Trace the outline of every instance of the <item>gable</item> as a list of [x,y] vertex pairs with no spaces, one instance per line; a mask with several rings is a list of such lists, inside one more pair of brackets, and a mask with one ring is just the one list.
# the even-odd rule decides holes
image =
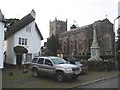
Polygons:
[[37,32],[39,35],[42,41],[43,39],[43,37],[36,23],[35,22],[35,27],[37,31]]
[[6,39],[13,35],[14,34],[18,31],[20,30],[30,23],[35,20],[31,15],[32,14],[28,14],[28,15],[24,17],[19,21],[16,22],[7,30],[6,35]]
[[107,23],[112,24],[107,18],[103,20],[100,22],[104,22]]
[[[4,39],[6,39],[13,35],[20,30],[25,27],[29,24],[35,20],[31,14],[29,14],[27,15],[21,19],[21,20],[16,22],[7,30],[6,34],[6,38]],[[37,32],[39,35],[42,41],[43,39],[43,37],[36,23],[35,22],[35,27],[37,31]]]

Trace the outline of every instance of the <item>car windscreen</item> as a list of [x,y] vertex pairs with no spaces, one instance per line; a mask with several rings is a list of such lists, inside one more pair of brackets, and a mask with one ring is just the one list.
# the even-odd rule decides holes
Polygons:
[[76,65],[81,64],[80,61],[76,61],[75,63]]
[[67,64],[67,63],[64,59],[60,58],[51,58],[54,64]]

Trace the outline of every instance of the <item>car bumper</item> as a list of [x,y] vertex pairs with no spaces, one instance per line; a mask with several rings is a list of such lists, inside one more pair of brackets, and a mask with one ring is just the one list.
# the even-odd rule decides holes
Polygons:
[[66,73],[65,72],[65,77],[67,78],[71,78],[70,79],[74,76],[79,76],[80,75],[80,71],[78,72]]

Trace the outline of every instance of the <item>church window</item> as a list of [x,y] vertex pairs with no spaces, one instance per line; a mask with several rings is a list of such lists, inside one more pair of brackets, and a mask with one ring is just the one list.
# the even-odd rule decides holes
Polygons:
[[110,51],[112,47],[111,46],[111,38],[109,34],[106,34],[103,39],[104,47],[105,51]]
[[60,29],[63,30],[63,26],[61,26]]

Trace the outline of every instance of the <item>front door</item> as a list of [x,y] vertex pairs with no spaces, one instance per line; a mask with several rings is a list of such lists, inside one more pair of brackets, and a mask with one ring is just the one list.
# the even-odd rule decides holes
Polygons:
[[16,64],[17,66],[21,66],[22,62],[22,55],[16,55]]

